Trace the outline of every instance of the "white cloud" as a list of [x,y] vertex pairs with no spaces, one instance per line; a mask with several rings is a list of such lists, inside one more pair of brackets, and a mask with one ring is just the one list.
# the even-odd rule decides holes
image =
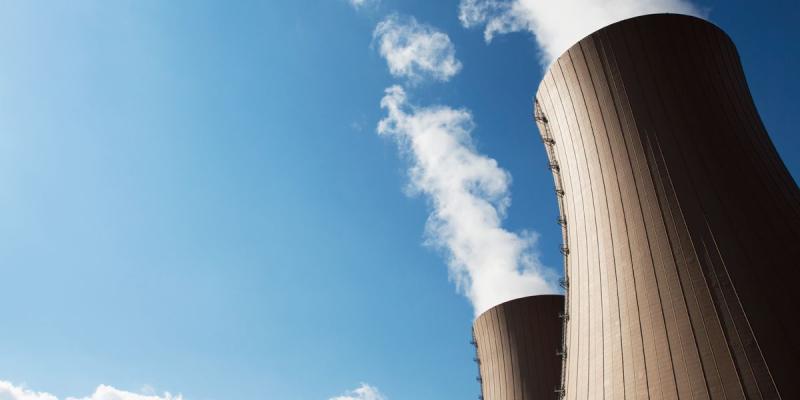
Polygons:
[[121,390],[105,385],[99,385],[91,396],[78,398],[72,397],[67,397],[66,400],[182,400],[182,395],[171,395],[168,391],[161,396],[155,395],[138,394]]
[[378,0],[348,0],[351,6],[358,10],[364,7],[378,5],[376,4],[380,1]]
[[[64,400],[183,400],[181,395],[174,396],[167,392],[160,396],[156,395],[148,395],[138,394],[121,390],[105,385],[98,386],[93,394],[87,397],[68,397]],[[0,400],[58,400],[58,397],[46,392],[36,392],[22,386],[18,386],[6,381],[0,381]]]
[[441,81],[446,81],[459,72],[462,66],[455,56],[455,49],[448,35],[435,29],[431,26],[419,23],[412,17],[403,18],[397,15],[391,15],[378,24],[373,34],[374,39],[378,42],[380,54],[386,59],[392,76],[408,78],[411,82],[418,82],[424,78],[431,78]]
[[447,250],[450,274],[460,291],[470,299],[477,315],[491,307],[505,301],[524,296],[557,292],[550,277],[540,263],[533,249],[536,239],[533,233],[516,234],[502,229],[501,224],[510,201],[509,186],[512,178],[495,160],[478,153],[472,142],[473,119],[470,111],[442,106],[420,108],[409,104],[404,89],[397,85],[387,89],[380,105],[389,113],[378,125],[379,134],[393,137],[411,160],[410,187],[415,192],[424,194],[431,200],[432,212],[427,222],[426,233],[429,244]]
[[333,397],[328,400],[389,400],[375,387],[371,386],[367,384],[362,383],[358,388],[348,392],[341,396]]
[[58,400],[57,397],[45,392],[36,392],[21,386],[17,386],[5,381],[0,381],[0,400]]
[[656,13],[676,13],[702,16],[703,12],[686,0],[565,0],[553,1],[531,0],[461,0],[459,14],[459,18],[465,27],[485,26],[484,35],[487,42],[492,41],[493,35],[526,30],[534,34],[542,52],[542,63],[548,65],[575,43],[587,35],[607,25],[625,19],[641,15]]

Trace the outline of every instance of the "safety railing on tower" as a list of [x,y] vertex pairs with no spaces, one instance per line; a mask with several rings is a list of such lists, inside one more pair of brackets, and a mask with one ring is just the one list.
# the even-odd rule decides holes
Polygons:
[[535,100],[533,116],[541,135],[542,142],[544,143],[548,159],[548,167],[552,173],[554,178],[555,192],[557,196],[559,215],[557,222],[561,226],[563,242],[560,248],[564,261],[564,276],[559,282],[565,294],[565,311],[558,316],[562,319],[562,331],[561,346],[555,355],[561,358],[562,366],[560,385],[554,390],[557,399],[565,398],[566,374],[567,340],[567,332],[569,316],[569,264],[568,229],[565,211],[565,193],[559,164],[555,148],[556,142],[551,133],[548,119],[544,114],[538,100]]
[[479,400],[484,400],[483,381],[481,375],[480,369],[481,365],[481,362],[479,354],[478,345],[475,335],[474,328],[472,330],[472,335],[470,343],[474,347],[475,353],[473,360],[476,364],[478,368],[478,375],[475,380],[480,383],[480,394],[478,397]]

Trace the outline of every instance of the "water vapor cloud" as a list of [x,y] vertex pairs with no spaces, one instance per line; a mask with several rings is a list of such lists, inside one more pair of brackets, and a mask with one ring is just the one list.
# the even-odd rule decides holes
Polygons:
[[418,107],[409,102],[405,90],[398,85],[386,89],[381,105],[388,114],[378,125],[379,134],[392,137],[411,161],[410,186],[413,192],[424,194],[430,200],[432,211],[427,222],[426,231],[428,243],[446,251],[450,274],[460,291],[470,299],[477,315],[497,304],[523,296],[556,292],[551,280],[545,278],[545,272],[534,250],[536,235],[532,233],[516,234],[503,229],[501,225],[510,201],[509,186],[511,182],[510,174],[498,166],[495,160],[477,152],[472,140],[473,119],[469,110],[440,106]]
[[587,35],[607,25],[625,19],[641,15],[656,13],[674,13],[703,16],[704,12],[687,0],[565,0],[553,1],[531,0],[461,0],[459,8],[459,18],[463,26],[468,27],[484,26],[484,38],[488,43],[498,34],[520,31],[528,31],[533,34],[542,52],[542,64],[546,66],[575,43]]
[[[552,279],[548,279],[534,249],[537,235],[531,232],[514,233],[501,228],[511,199],[510,192],[511,176],[493,159],[479,153],[472,140],[474,124],[471,111],[442,105],[418,106],[411,103],[405,89],[398,84],[386,89],[380,104],[387,114],[379,123],[377,130],[380,135],[393,138],[409,162],[409,193],[424,195],[430,202],[431,212],[426,225],[426,243],[447,253],[450,276],[459,290],[471,301],[476,315],[502,302],[524,296],[557,292]],[[391,75],[416,81],[430,77],[444,82],[459,72],[462,63],[455,58],[455,49],[448,35],[428,25],[420,24],[414,19],[392,15],[378,25],[373,36],[380,42],[380,53],[386,59]]]
[[394,14],[386,18],[378,24],[373,33],[374,40],[378,43],[379,52],[386,60],[391,74],[396,77],[405,78],[413,83],[417,83],[424,79],[430,78],[440,81],[447,81],[461,70],[462,64],[455,58],[455,48],[448,35],[435,29],[430,25],[419,23],[414,17],[404,17]]

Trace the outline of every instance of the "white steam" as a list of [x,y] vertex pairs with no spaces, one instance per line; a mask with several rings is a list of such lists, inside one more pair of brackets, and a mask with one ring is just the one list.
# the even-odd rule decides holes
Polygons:
[[428,25],[419,23],[412,17],[403,18],[397,15],[391,15],[378,24],[373,34],[374,39],[379,43],[379,52],[386,60],[391,74],[396,77],[406,78],[415,83],[427,78],[431,78],[441,81],[447,81],[461,70],[461,63],[455,58],[455,49],[448,35],[439,31]]
[[503,230],[501,223],[510,202],[509,188],[511,176],[498,166],[496,161],[477,152],[470,136],[474,121],[469,111],[442,106],[416,107],[408,103],[405,91],[399,85],[387,88],[380,105],[388,114],[379,124],[377,132],[394,138],[411,159],[410,184],[413,190],[429,197],[433,209],[426,227],[427,236],[430,243],[447,251],[451,277],[461,292],[471,300],[477,315],[495,305],[515,298],[537,294],[555,293],[554,285],[544,277],[544,270],[532,248],[537,236],[531,232],[520,235]]
[[[459,291],[470,300],[477,315],[502,302],[524,296],[557,292],[551,280],[547,278],[534,250],[537,235],[529,232],[517,234],[504,230],[501,225],[510,201],[509,187],[511,180],[510,174],[498,166],[495,160],[478,153],[472,141],[473,118],[468,110],[441,106],[417,107],[408,102],[405,90],[398,84],[387,89],[381,103],[388,115],[378,123],[378,133],[393,138],[410,160],[410,188],[413,193],[421,193],[429,198],[432,208],[426,227],[427,243],[445,251],[448,256],[449,272]],[[422,79],[448,80],[461,70],[461,64],[455,57],[455,49],[448,35],[413,19],[395,15],[387,18],[376,27],[374,37],[380,44],[380,53],[386,60],[392,75],[419,83]]]
[[484,26],[484,35],[487,43],[497,34],[527,30],[534,34],[542,52],[542,63],[547,66],[571,46],[584,37],[601,28],[617,21],[641,15],[656,13],[675,13],[702,16],[703,12],[686,0],[559,0],[555,1],[537,0],[460,0],[459,19],[465,27]]

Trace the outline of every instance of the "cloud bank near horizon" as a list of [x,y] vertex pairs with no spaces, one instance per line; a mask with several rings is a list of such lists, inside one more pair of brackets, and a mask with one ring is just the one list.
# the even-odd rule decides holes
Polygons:
[[484,39],[489,43],[496,35],[520,31],[528,31],[534,35],[542,53],[542,65],[547,66],[577,41],[597,30],[614,22],[641,15],[656,13],[672,13],[685,14],[703,17],[707,13],[686,0],[568,0],[552,1],[530,0],[461,0],[459,7],[459,18],[463,26],[468,28],[484,26]]
[[[91,396],[79,397],[67,397],[63,400],[183,400],[182,394],[173,395],[166,391],[163,395],[141,394],[120,390],[107,385],[99,385]],[[7,381],[0,381],[0,399],[5,400],[59,400],[58,396],[45,392],[38,392],[27,388],[21,385],[16,385]]]
[[389,400],[376,387],[363,383],[359,387],[340,396],[330,398],[329,400]]

